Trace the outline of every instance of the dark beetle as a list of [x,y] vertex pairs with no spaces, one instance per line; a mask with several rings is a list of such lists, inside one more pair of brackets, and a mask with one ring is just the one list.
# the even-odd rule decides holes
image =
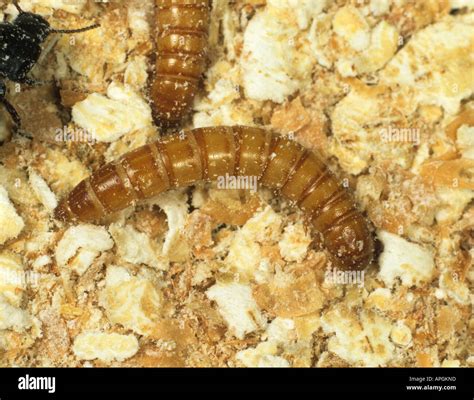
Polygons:
[[39,15],[32,13],[24,12],[19,6],[16,0],[12,2],[20,13],[12,23],[0,23],[0,103],[2,103],[10,114],[17,127],[20,128],[21,122],[19,115],[11,104],[6,98],[6,86],[4,80],[8,79],[14,82],[32,85],[40,83],[32,79],[27,76],[39,58],[41,53],[41,45],[51,33],[74,33],[83,32],[91,29],[98,28],[98,24],[79,29],[71,30],[60,30],[52,29],[47,20]]

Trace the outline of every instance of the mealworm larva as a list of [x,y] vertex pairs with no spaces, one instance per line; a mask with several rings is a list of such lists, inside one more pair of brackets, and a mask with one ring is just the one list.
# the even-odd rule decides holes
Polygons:
[[105,165],[79,184],[59,205],[55,211],[55,217],[60,220],[78,220],[86,222],[99,221],[104,215],[121,210],[139,200],[149,198],[169,189],[188,186],[200,181],[211,181],[223,176],[256,177],[261,184],[292,201],[304,211],[314,226],[323,236],[325,245],[341,268],[354,270],[365,268],[373,259],[373,240],[367,221],[357,209],[350,193],[336,178],[317,154],[306,149],[294,141],[261,128],[235,126],[223,127],[201,128],[183,132],[138,148],[126,154],[116,161]]
[[155,71],[150,90],[150,95],[155,118],[158,124],[162,126],[173,126],[180,122],[189,111],[191,107],[206,65],[206,52],[209,23],[209,0],[156,0],[155,16],[156,24],[156,41],[157,53]]

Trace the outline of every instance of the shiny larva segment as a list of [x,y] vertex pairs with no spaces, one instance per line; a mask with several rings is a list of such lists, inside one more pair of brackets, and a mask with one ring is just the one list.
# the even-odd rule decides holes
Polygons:
[[155,15],[156,37],[156,58],[155,71],[150,89],[150,96],[155,119],[160,126],[167,127],[177,125],[190,110],[202,76],[206,66],[206,55],[210,8],[208,0],[156,0]]
[[210,181],[227,174],[234,176],[256,176],[261,184],[293,202],[303,210],[316,229],[322,233],[326,247],[333,256],[339,267],[352,270],[363,269],[373,260],[373,240],[367,221],[357,209],[350,192],[342,186],[317,154],[309,151],[294,141],[259,128],[237,126],[204,128],[185,131],[183,135],[174,135],[131,151],[112,163],[104,165],[89,178],[83,181],[63,200],[55,211],[55,217],[60,220],[98,221],[101,217],[127,207],[137,200],[149,198],[172,188],[185,187],[200,181]]

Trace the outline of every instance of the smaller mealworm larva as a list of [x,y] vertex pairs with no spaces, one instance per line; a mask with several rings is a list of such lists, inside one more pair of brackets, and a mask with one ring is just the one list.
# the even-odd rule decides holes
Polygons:
[[165,127],[177,125],[190,110],[202,76],[206,66],[206,56],[207,42],[210,14],[209,0],[156,0],[155,14],[157,55],[156,60],[155,71],[150,89],[150,94],[154,116],[158,125]]
[[169,189],[188,186],[200,181],[211,181],[223,176],[235,176],[256,177],[261,184],[290,200],[301,208],[316,229],[322,233],[326,247],[340,267],[344,269],[363,269],[372,261],[374,248],[372,236],[366,219],[357,209],[350,193],[336,178],[317,154],[306,149],[294,141],[259,128],[234,126],[193,129],[179,135],[173,135],[129,152],[116,161],[103,166],[71,191],[55,210],[55,217],[60,220],[78,220],[86,222],[98,221],[105,215],[121,210],[138,200],[150,198]]

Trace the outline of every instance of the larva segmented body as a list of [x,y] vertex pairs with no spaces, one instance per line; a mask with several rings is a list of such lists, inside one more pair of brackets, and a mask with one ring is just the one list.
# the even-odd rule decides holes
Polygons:
[[178,124],[189,111],[198,88],[200,80],[206,65],[206,57],[207,39],[209,24],[209,0],[156,0],[156,12],[155,10],[157,56],[154,76],[150,91],[150,95],[155,118],[160,126],[170,126]]
[[72,219],[84,221],[97,221],[106,214],[121,210],[137,200],[149,198],[172,188],[184,187],[202,180],[210,181],[226,175],[256,177],[260,183],[294,202],[306,213],[316,229],[323,234],[325,245],[340,267],[346,269],[363,269],[371,262],[373,255],[373,241],[367,222],[357,209],[350,193],[342,186],[317,154],[306,149],[294,141],[260,128],[234,126],[202,128],[187,131],[182,135],[174,135],[131,151],[116,161],[103,166],[89,178],[83,181],[63,200],[55,211],[56,218],[64,221]]

